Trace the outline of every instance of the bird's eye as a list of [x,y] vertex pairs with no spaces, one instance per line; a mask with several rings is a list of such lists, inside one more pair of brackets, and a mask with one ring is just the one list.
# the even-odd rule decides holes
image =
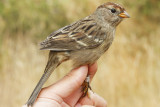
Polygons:
[[116,11],[116,9],[112,8],[111,11],[113,13],[117,12]]

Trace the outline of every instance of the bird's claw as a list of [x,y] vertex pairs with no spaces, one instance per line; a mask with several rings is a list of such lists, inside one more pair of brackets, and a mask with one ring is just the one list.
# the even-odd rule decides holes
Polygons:
[[84,96],[88,95],[88,89],[92,90],[90,84],[89,85],[90,77],[88,75],[82,85],[82,97],[86,97]]

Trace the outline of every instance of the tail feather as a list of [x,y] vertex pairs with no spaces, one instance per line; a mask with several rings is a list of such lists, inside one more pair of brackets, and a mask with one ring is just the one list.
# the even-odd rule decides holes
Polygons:
[[31,107],[34,103],[36,99],[39,94],[39,92],[40,92],[43,85],[48,79],[49,77],[57,66],[59,65],[61,61],[59,61],[59,59],[56,53],[52,52],[50,52],[48,62],[45,69],[44,73],[39,81],[31,95],[26,104],[28,106],[26,107]]

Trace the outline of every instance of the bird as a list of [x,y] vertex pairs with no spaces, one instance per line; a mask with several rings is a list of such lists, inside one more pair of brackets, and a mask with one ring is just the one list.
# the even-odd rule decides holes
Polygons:
[[[83,65],[91,65],[99,59],[101,55],[105,53],[108,50],[112,43],[115,36],[116,27],[117,27],[124,18],[129,18],[130,16],[122,6],[116,3],[111,2],[107,2],[97,7],[97,9],[90,15],[77,21],[72,23],[72,24],[65,26],[56,31],[55,31],[48,36],[44,41],[40,43],[40,49],[43,50],[49,50],[49,54],[48,61],[43,74],[35,88],[32,93],[26,104],[29,107],[33,106],[33,105],[39,94],[43,85],[47,80],[55,69],[63,62],[69,60],[71,60],[73,64],[73,68],[75,68],[79,67]],[[89,84],[89,80],[90,78],[88,74],[82,86],[82,95],[83,97],[87,95],[88,89],[91,88]]]

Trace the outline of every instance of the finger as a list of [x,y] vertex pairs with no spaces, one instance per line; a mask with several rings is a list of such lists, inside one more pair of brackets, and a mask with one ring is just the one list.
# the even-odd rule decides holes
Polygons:
[[94,93],[90,91],[89,92],[90,98],[87,96],[82,99],[80,99],[78,103],[75,105],[79,105],[77,106],[82,105],[91,105],[97,107],[107,107],[107,102],[101,97],[95,93]]
[[93,63],[95,64],[90,65],[88,69],[88,75],[89,75],[91,80],[92,80],[97,71],[98,65],[97,67],[97,63]]
[[92,97],[92,100],[94,104],[94,106],[99,107],[107,107],[107,103],[102,97],[95,93],[94,93]]
[[49,95],[46,93],[51,93],[49,94],[51,98],[53,93],[53,97],[56,94],[60,96],[61,98],[65,98],[79,88],[85,79],[87,75],[88,71],[88,66],[82,66],[82,67],[72,70],[72,71],[59,81],[57,83],[45,88],[44,87],[40,94],[45,93],[47,94],[45,95]]

